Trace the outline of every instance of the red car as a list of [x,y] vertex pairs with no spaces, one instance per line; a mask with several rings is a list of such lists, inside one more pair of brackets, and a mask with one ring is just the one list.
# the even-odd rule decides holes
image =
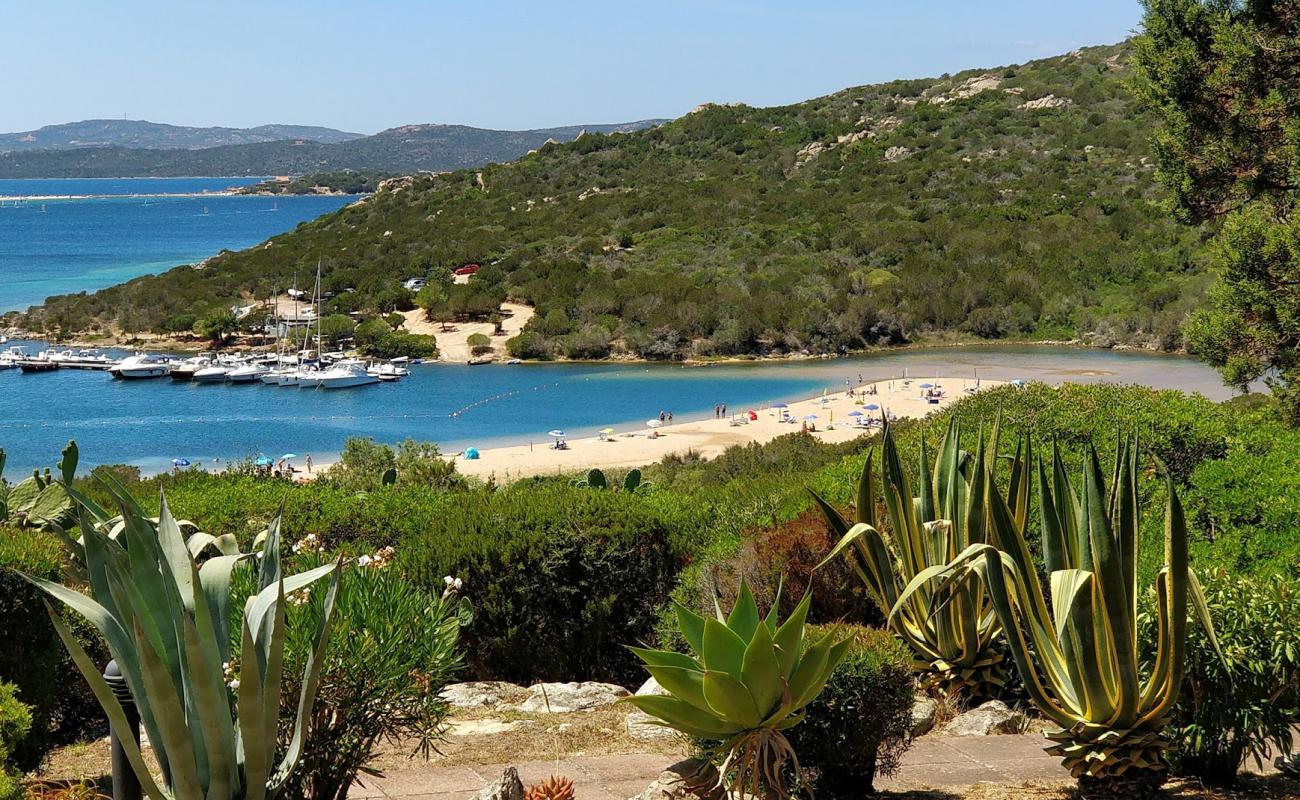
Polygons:
[[453,274],[457,276],[467,276],[474,275],[481,267],[477,264],[469,264],[455,270]]

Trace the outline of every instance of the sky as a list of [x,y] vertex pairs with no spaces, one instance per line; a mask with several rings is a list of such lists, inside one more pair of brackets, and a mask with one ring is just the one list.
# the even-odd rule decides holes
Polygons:
[[1135,31],[1141,13],[1137,0],[784,0],[618,0],[599,2],[468,0],[453,3],[436,0],[263,0],[259,2],[0,0],[0,131],[18,131],[79,119],[124,117],[185,125],[245,127],[271,123],[318,124],[367,134],[401,124],[435,122],[515,129],[679,116],[703,102],[790,103],[857,85],[1023,62],[1089,45],[1115,43]]

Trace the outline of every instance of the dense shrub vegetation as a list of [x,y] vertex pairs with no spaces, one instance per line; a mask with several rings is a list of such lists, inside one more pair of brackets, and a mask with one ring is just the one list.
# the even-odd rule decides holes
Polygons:
[[[16,321],[35,330],[81,331],[114,321],[127,331],[162,329],[171,317],[219,312],[245,291],[262,298],[319,258],[336,311],[386,312],[402,294],[401,281],[478,262],[483,267],[468,284],[535,305],[538,314],[509,350],[518,357],[600,357],[612,346],[647,358],[799,351],[827,352],[907,341],[942,331],[983,338],[1088,336],[1093,341],[1179,347],[1181,322],[1207,285],[1199,230],[1180,226],[1162,209],[1148,157],[1147,127],[1127,89],[1129,46],[1097,47],[1013,67],[855,88],[786,107],[710,106],[661,126],[632,133],[589,134],[567,144],[551,144],[515,162],[411,180],[247,251],[219,255],[200,270],[181,268],[97,293],[64,296]],[[988,89],[971,94],[968,80],[986,75]]]
[[821,695],[809,706],[805,721],[791,730],[790,739],[818,797],[834,800],[852,800],[872,793],[874,776],[892,774],[910,743],[914,689],[910,654],[892,635],[878,629],[852,627],[846,632],[854,638],[848,655],[832,675]]

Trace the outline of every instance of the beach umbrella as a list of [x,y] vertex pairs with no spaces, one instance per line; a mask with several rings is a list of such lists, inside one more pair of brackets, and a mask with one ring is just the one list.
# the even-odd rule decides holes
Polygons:
[[1025,381],[1022,379],[1015,379],[1011,381],[1012,385],[1016,386],[1021,387],[1025,385]]
[[273,465],[274,461],[269,457],[264,455],[259,457],[255,460],[254,464],[260,467],[269,466]]
[[287,453],[283,455],[282,454],[281,459],[286,460],[297,458],[297,454],[291,453]]
[[879,410],[880,405],[872,403],[874,404],[869,404],[864,407],[868,410]]
[[186,467],[190,466],[191,462],[187,459],[183,458],[175,458],[171,460],[174,467]]
[[650,428],[658,428],[663,425],[663,421],[656,419],[651,419],[646,421],[646,426]]
[[611,427],[607,427],[600,430],[599,432],[607,436],[614,434],[615,430]]
[[923,383],[918,385],[921,388],[932,388],[933,385],[929,383]]
[[556,429],[548,432],[548,436],[559,438],[563,438],[565,435],[565,431]]
[[464,452],[464,457],[468,460],[477,460],[479,457],[479,451],[474,447],[468,447]]
[[860,411],[855,410],[848,413],[848,416],[855,417],[859,417],[866,416]]
[[783,403],[775,403],[771,405],[771,408],[788,408],[787,404]]
[[803,417],[803,419],[807,421],[810,420],[814,420],[818,418],[816,414],[810,414]]

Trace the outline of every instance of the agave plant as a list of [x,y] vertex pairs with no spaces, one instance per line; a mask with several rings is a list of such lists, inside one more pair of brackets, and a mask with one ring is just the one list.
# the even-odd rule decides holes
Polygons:
[[[813,496],[839,541],[823,563],[843,554],[879,606],[888,614],[891,628],[911,650],[921,687],[960,701],[995,695],[1008,679],[1000,641],[1001,625],[978,579],[938,584],[927,579],[972,544],[987,542],[986,467],[996,458],[998,434],[995,426],[987,451],[982,437],[975,455],[961,449],[959,421],[954,416],[939,446],[937,458],[931,470],[924,437],[920,449],[919,495],[914,496],[887,420],[882,436],[883,495],[891,530],[887,535],[877,520],[873,452],[869,452],[858,484],[855,525],[813,491]],[[1007,500],[1015,526],[1022,532],[1027,521],[1029,478],[1024,466],[1029,447],[1022,441],[1013,459],[1011,491]],[[904,596],[904,590],[914,583],[916,588]]]
[[697,739],[722,743],[714,751],[727,754],[719,775],[730,780],[730,793],[737,797],[789,798],[784,776],[788,765],[798,774],[798,759],[783,732],[802,721],[805,707],[822,691],[829,677],[848,651],[851,641],[829,631],[805,650],[803,640],[811,595],[807,594],[783,624],[777,619],[778,601],[763,618],[748,586],[742,583],[737,603],[727,617],[717,608],[716,618],[705,619],[678,603],[675,609],[681,633],[696,655],[631,647],[651,675],[668,692],[667,696],[640,695],[624,699],[663,724]]
[[[1158,624],[1158,653],[1144,678],[1137,640],[1138,594],[1137,563],[1139,521],[1137,442],[1126,440],[1118,446],[1109,491],[1095,449],[1090,446],[1083,472],[1083,495],[1077,494],[1055,447],[1050,471],[1040,458],[1036,475],[1041,501],[1042,548],[1049,576],[1050,596],[1044,592],[1022,531],[1013,518],[1013,511],[994,490],[991,470],[986,476],[984,488],[996,544],[973,544],[941,572],[938,583],[963,582],[975,574],[983,582],[1007,636],[1009,648],[1033,703],[1060,728],[1048,731],[1048,752],[1061,757],[1085,796],[1138,797],[1155,793],[1166,777],[1167,726],[1181,687],[1189,601],[1214,642],[1213,632],[1199,584],[1188,565],[1186,520],[1171,477],[1160,461],[1156,465],[1165,482],[1165,564],[1155,580],[1155,602]],[[913,585],[901,597],[899,609],[909,593],[921,590]]]
[[[74,490],[68,489],[77,502],[90,596],[61,585],[31,577],[26,578],[56,600],[84,616],[102,633],[129,689],[163,772],[163,786],[152,776],[131,736],[121,738],[128,760],[150,800],[262,799],[276,796],[296,764],[316,692],[322,653],[327,639],[338,582],[338,566],[332,563],[288,578],[281,575],[279,516],[270,523],[257,566],[259,591],[244,605],[238,658],[231,658],[230,577],[237,565],[253,560],[253,554],[217,555],[199,564],[164,500],[156,522],[119,487],[105,483],[121,508],[121,533],[115,540],[102,528],[108,513]],[[332,574],[324,610],[304,672],[291,741],[279,763],[275,763],[285,636],[285,596]],[[124,709],[60,615],[46,604],[56,630],[117,731],[129,729]],[[239,668],[226,672],[237,659]]]

